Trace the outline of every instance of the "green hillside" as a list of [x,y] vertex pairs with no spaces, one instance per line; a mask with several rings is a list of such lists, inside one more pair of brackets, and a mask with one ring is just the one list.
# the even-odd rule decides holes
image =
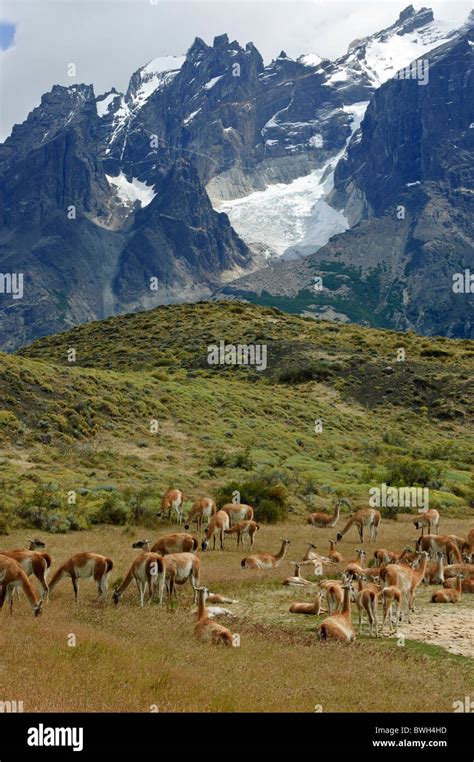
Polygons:
[[[96,522],[153,524],[162,491],[172,485],[182,488],[188,498],[246,484],[259,479],[283,491],[288,516],[330,506],[336,494],[364,504],[370,484],[430,485],[431,504],[455,515],[468,515],[474,503],[472,417],[474,409],[472,387],[473,343],[321,322],[281,313],[277,310],[232,302],[169,306],[92,323],[37,341],[14,355],[0,354],[0,509],[0,532],[24,525],[57,531],[84,528]],[[266,370],[207,364],[208,346],[222,341],[235,344],[264,344],[268,353]],[[400,347],[405,350],[405,362],[396,361]],[[76,351],[76,362],[67,362],[70,349]],[[322,421],[322,431],[315,433],[315,421]],[[149,429],[155,420],[156,434]]]

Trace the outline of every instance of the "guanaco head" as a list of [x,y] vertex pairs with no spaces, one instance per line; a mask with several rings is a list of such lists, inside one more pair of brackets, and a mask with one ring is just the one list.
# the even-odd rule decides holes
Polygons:
[[338,541],[342,540],[343,537],[342,532],[338,532],[336,536],[336,541]]
[[281,542],[285,544],[286,547],[288,545],[291,544],[289,539],[283,538],[282,537]]
[[207,538],[203,538],[203,539],[201,543],[201,549],[202,551],[206,551],[207,548],[209,543]]
[[147,539],[141,539],[132,544],[132,548],[137,549],[144,549],[148,550],[151,542],[151,540]]
[[28,549],[32,551],[36,550],[40,548],[44,548],[46,547],[46,543],[41,540],[37,538],[33,539],[28,539]]
[[122,598],[122,594],[119,590],[118,584],[114,589],[113,595],[112,598],[114,604],[116,605],[120,602]]
[[41,615],[42,614],[43,600],[44,599],[41,599],[38,605],[34,607],[33,612],[34,612],[34,616],[37,617]]

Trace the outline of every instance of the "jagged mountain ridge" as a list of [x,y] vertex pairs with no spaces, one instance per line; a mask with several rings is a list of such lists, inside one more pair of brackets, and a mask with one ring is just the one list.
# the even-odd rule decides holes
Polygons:
[[[348,54],[334,63],[310,54],[293,61],[283,52],[267,67],[252,42],[243,47],[222,35],[210,46],[197,38],[185,57],[154,59],[132,75],[126,94],[111,91],[96,97],[92,85],[54,86],[0,148],[1,191],[0,196],[0,256],[3,272],[25,271],[25,298],[20,302],[1,298],[0,346],[12,348],[31,339],[91,319],[168,302],[205,297],[228,280],[255,269],[261,261],[234,232],[226,216],[212,210],[208,194],[217,207],[220,201],[283,181],[317,179],[317,198],[331,190],[333,171],[357,127],[368,100],[397,63],[405,64],[414,55],[404,49],[416,44],[412,35],[421,35],[428,50],[447,33],[434,27],[431,10],[408,8],[389,29],[351,45]],[[343,214],[330,208],[324,200],[323,214],[316,215],[321,236],[307,239],[309,252],[347,225]],[[391,50],[395,37],[405,40],[403,52]],[[157,280],[157,291],[148,288],[151,277]],[[373,58],[374,45],[384,48]],[[75,219],[68,217],[72,205]]]
[[[472,315],[472,291],[457,292],[453,288],[453,276],[474,270],[474,100],[469,96],[474,90],[474,28],[467,24],[462,33],[429,54],[429,81],[421,86],[416,79],[391,79],[378,89],[368,107],[360,129],[354,136],[343,159],[337,165],[331,202],[344,207],[354,226],[346,232],[335,236],[319,251],[298,263],[281,263],[239,280],[224,289],[223,294],[242,297],[314,316],[350,320],[405,330],[414,329],[422,333],[471,338],[474,334]],[[314,289],[315,277],[322,277],[324,286],[322,292]]]

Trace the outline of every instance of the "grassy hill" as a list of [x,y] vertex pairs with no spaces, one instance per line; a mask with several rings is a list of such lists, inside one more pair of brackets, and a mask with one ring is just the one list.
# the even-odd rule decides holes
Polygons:
[[[472,343],[315,321],[247,304],[220,302],[170,306],[85,325],[35,342],[15,355],[0,354],[0,433],[0,531],[24,525],[55,531],[85,528],[96,522],[153,524],[162,491],[172,485],[181,487],[189,498],[204,494],[216,494],[224,486],[244,486],[259,478],[285,488],[285,503],[290,515],[330,506],[335,495],[350,497],[356,505],[365,503],[370,484],[429,485],[431,504],[455,515],[470,515],[474,501],[472,439],[474,349]],[[265,371],[249,367],[208,365],[207,346],[221,342],[240,344],[265,344],[269,353]],[[405,362],[396,361],[400,347],[405,350]],[[70,349],[76,351],[76,362],[67,361]],[[315,433],[316,420],[322,421],[322,431]],[[156,434],[150,431],[150,421],[156,421]]]
[[[302,518],[310,509],[331,509],[335,496],[348,497],[355,506],[367,504],[369,487],[385,482],[395,485],[429,485],[431,504],[441,509],[443,531],[466,536],[473,516],[472,347],[468,342],[424,338],[353,326],[318,323],[271,309],[227,302],[166,307],[88,325],[36,342],[16,355],[0,355],[0,530],[3,547],[20,547],[33,532],[45,539],[55,568],[78,550],[93,550],[114,558],[111,585],[122,579],[135,556],[131,541],[171,529],[155,517],[163,490],[173,485],[184,489],[188,502],[202,494],[227,500],[234,488],[257,509],[257,518],[268,521],[257,534],[256,551],[276,551],[283,536],[291,538],[290,552],[279,568],[265,573],[242,569],[234,538],[228,538],[225,551],[200,553],[204,584],[237,600],[230,626],[241,635],[241,647],[227,650],[202,646],[193,637],[192,591],[187,585],[172,610],[153,605],[140,610],[133,585],[126,592],[121,606],[95,604],[93,584],[83,583],[81,605],[74,604],[69,581],[60,583],[37,620],[21,600],[11,618],[4,612],[2,630],[6,644],[5,695],[29,695],[25,711],[148,711],[156,705],[160,711],[315,711],[428,711],[427,698],[443,683],[438,709],[452,712],[453,701],[470,693],[472,682],[471,633],[474,600],[467,594],[457,606],[434,607],[428,602],[432,588],[419,591],[413,624],[402,623],[402,636],[369,638],[364,630],[347,652],[345,643],[319,644],[316,631],[323,618],[289,615],[292,600],[312,600],[314,589],[298,590],[281,585],[311,540],[326,552],[329,530],[310,528]],[[222,340],[231,343],[264,343],[268,349],[268,369],[207,365],[207,347]],[[396,550],[414,541],[413,515],[385,515],[377,543]],[[346,562],[355,557],[360,540],[353,530],[339,545]],[[423,674],[425,691],[406,690],[416,674]],[[53,688],[44,678],[45,670],[58,675]],[[377,546],[365,540],[369,559]],[[74,649],[67,643],[71,632],[78,638]],[[405,348],[405,362],[397,362],[397,351]],[[76,363],[67,362],[70,349],[76,351]],[[40,687],[31,698],[30,682]],[[216,670],[225,680],[211,680]],[[345,564],[330,569],[335,576]]]

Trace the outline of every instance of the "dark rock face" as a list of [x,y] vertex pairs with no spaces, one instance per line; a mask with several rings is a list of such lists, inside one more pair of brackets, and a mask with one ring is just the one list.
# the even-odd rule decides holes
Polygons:
[[[387,290],[387,305],[379,301],[385,325],[460,334],[465,323],[464,307],[439,299],[434,309],[422,295],[429,269],[448,279],[452,267],[469,266],[472,237],[469,216],[472,212],[472,97],[472,40],[469,23],[463,33],[431,56],[429,84],[423,87],[413,80],[391,80],[379,88],[382,76],[369,63],[373,43],[415,32],[430,36],[431,10],[408,7],[391,27],[369,38],[353,41],[346,55],[333,62],[310,55],[292,61],[283,50],[267,67],[252,42],[243,47],[221,34],[210,46],[197,37],[185,57],[153,60],[133,74],[125,94],[113,90],[96,98],[92,85],[55,86],[0,147],[0,275],[24,274],[24,298],[14,299],[0,278],[0,348],[12,349],[29,340],[86,321],[169,302],[206,297],[240,275],[248,292],[258,260],[233,230],[226,215],[214,211],[209,200],[236,198],[274,182],[286,182],[326,165],[345,149],[354,128],[353,104],[371,102],[361,129],[355,133],[336,171],[332,202],[357,228],[334,239],[306,263],[298,264],[280,288],[308,285],[318,262],[337,260],[338,267],[360,268],[361,278],[368,278],[367,262],[379,272],[379,288]],[[406,203],[405,233],[387,241],[395,208]],[[364,319],[357,310],[346,310],[351,319]],[[254,276],[257,284],[266,278],[267,270]],[[334,309],[345,314],[337,296]],[[440,315],[443,309],[449,317],[445,326]]]
[[[466,28],[464,34],[429,54],[429,81],[423,86],[414,79],[392,79],[378,89],[370,103],[359,132],[355,134],[346,154],[336,168],[333,202],[336,207],[352,210],[354,227],[343,234],[335,236],[315,254],[298,263],[283,263],[243,278],[226,287],[221,293],[295,309],[320,317],[330,316],[399,329],[413,329],[429,335],[437,334],[465,338],[474,337],[472,294],[468,288],[460,292],[453,289],[453,275],[474,271],[474,30]],[[324,290],[316,293],[313,287],[315,276],[323,277]]]

